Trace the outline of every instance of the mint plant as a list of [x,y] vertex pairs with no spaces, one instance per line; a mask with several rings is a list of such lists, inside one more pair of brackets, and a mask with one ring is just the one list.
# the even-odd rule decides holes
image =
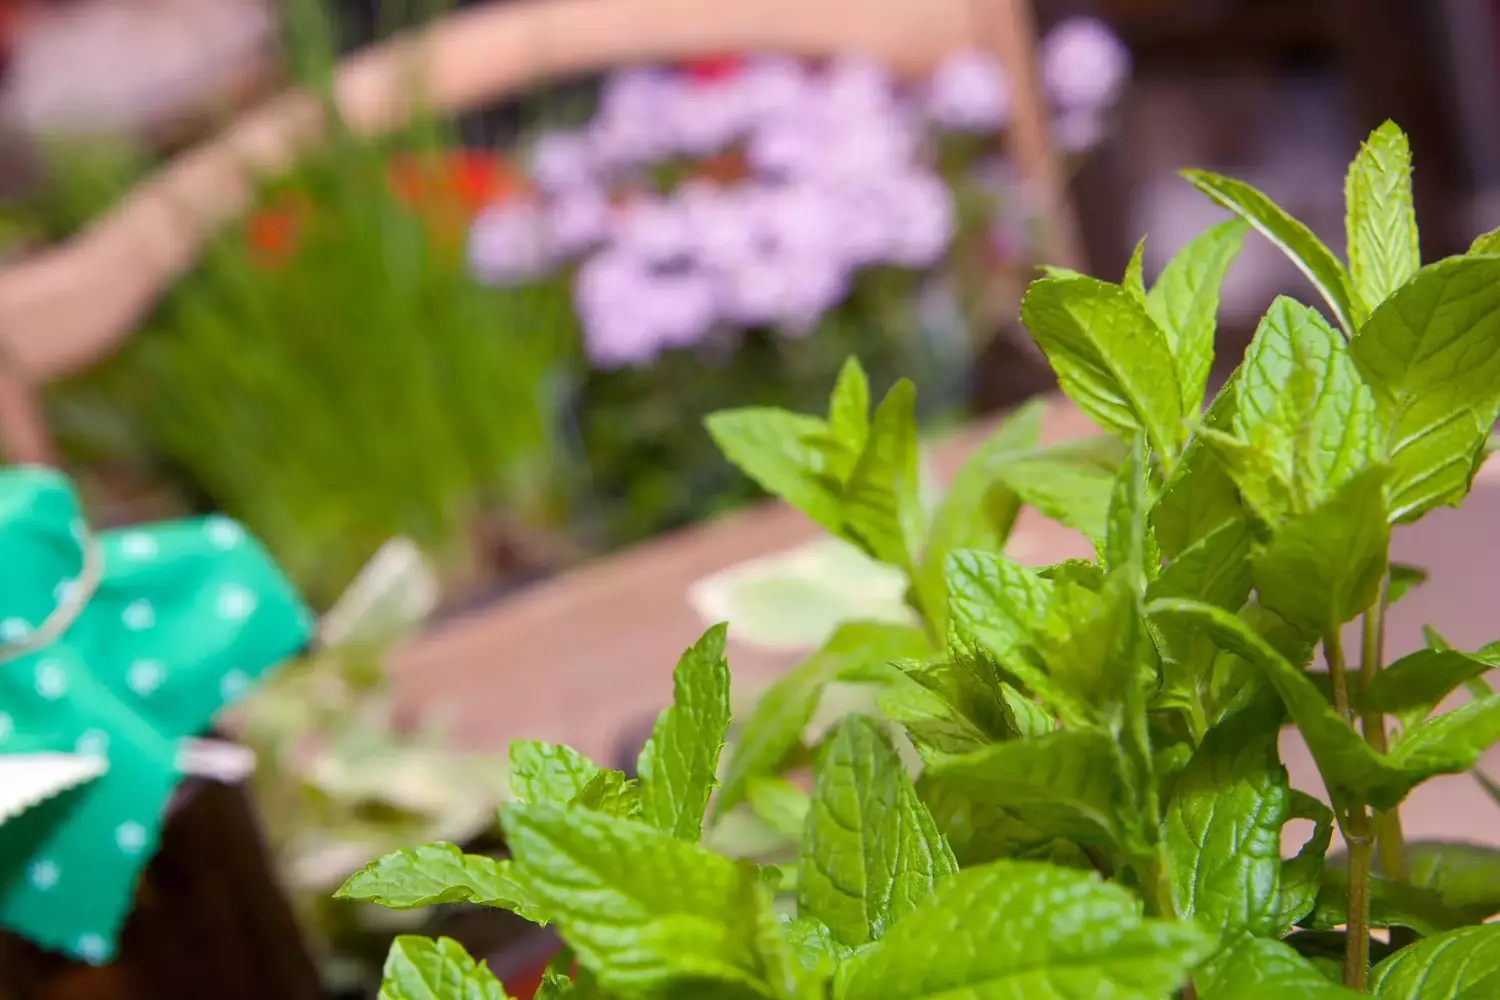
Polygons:
[[[543,998],[749,997],[794,1000],[1339,998],[1367,993],[1394,1000],[1480,1000],[1500,993],[1500,883],[1500,853],[1474,845],[1404,841],[1398,806],[1431,776],[1468,771],[1500,733],[1500,699],[1481,678],[1498,661],[1495,646],[1463,653],[1430,632],[1427,649],[1386,662],[1384,611],[1425,574],[1389,561],[1390,528],[1465,498],[1500,410],[1500,234],[1481,237],[1468,255],[1420,266],[1406,137],[1389,123],[1370,136],[1348,173],[1348,266],[1259,192],[1231,179],[1192,171],[1187,178],[1239,217],[1194,239],[1147,289],[1137,253],[1121,284],[1058,271],[1031,284],[1021,313],[1070,398],[1106,432],[1096,440],[1039,444],[1041,407],[1020,409],[969,460],[933,511],[919,501],[911,384],[899,382],[873,410],[859,364],[846,365],[825,418],[757,408],[714,415],[708,429],[731,460],[762,486],[905,577],[921,627],[853,621],[767,691],[720,768],[730,724],[724,626],[713,628],[677,664],[674,699],[641,756],[638,782],[562,748],[522,740],[512,747],[514,801],[500,811],[511,859],[474,858],[441,843],[385,856],[351,878],[340,895],[402,907],[468,900],[556,925],[568,946],[541,988]],[[1205,409],[1220,282],[1250,227],[1291,254],[1325,300],[1328,315],[1285,298],[1272,302],[1240,366]],[[382,997],[502,997],[501,985],[452,942],[401,938],[391,951]],[[1004,556],[1004,544],[1022,504],[1074,527],[1093,541],[1097,557],[1031,569]],[[788,864],[735,860],[712,850],[714,823],[747,806],[790,841]],[[849,714],[811,747],[804,739],[824,687],[836,678],[878,685],[880,717]],[[1310,748],[1325,786],[1316,795],[1289,786],[1277,739],[1289,723]],[[1280,851],[1286,823],[1311,820],[1312,834],[1289,858]],[[1434,714],[1459,687],[1473,693],[1458,709]],[[811,763],[810,792],[794,779]],[[1336,827],[1347,849],[1329,854]]]

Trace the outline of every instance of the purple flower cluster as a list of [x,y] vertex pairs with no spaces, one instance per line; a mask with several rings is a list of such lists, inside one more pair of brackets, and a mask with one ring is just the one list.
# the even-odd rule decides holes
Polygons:
[[[759,57],[710,80],[661,69],[626,69],[606,80],[595,117],[582,128],[543,133],[530,149],[529,170],[541,198],[492,207],[477,219],[470,234],[470,265],[480,280],[513,284],[577,263],[574,294],[590,360],[604,368],[647,364],[662,352],[749,327],[768,327],[793,337],[805,335],[847,296],[854,274],[873,265],[926,270],[942,262],[957,226],[951,192],[931,163],[934,135],[942,132],[995,133],[1009,122],[1010,91],[1000,66],[987,54],[955,54],[919,87],[901,87],[873,63],[848,57],[816,70],[789,58]],[[1091,22],[1059,28],[1047,41],[1042,61],[1060,113],[1102,113],[1122,85],[1127,65],[1114,37]],[[695,163],[730,151],[743,161],[743,177],[731,183],[701,179],[686,181],[668,195],[654,194],[646,172],[660,163]]]

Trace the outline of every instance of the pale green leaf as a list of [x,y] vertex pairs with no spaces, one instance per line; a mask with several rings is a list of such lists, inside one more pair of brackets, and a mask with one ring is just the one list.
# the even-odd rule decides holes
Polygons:
[[922,608],[936,635],[946,635],[948,614],[945,563],[948,552],[962,548],[1002,552],[1020,509],[1020,497],[999,477],[999,470],[1035,447],[1047,405],[1042,399],[1021,406],[1004,420],[1000,427],[966,459],[934,513],[925,546],[919,580]]
[[1421,649],[1397,660],[1378,672],[1367,689],[1361,703],[1364,708],[1386,714],[1402,715],[1414,720],[1424,718],[1446,697],[1468,681],[1494,668],[1495,663],[1487,659],[1451,650]]
[[1316,967],[1283,942],[1245,935],[1241,937],[1212,962],[1208,971],[1198,973],[1198,1000],[1346,1000],[1355,1000],[1363,995],[1331,981]]
[[1204,430],[1226,431],[1231,427],[1235,410],[1238,374],[1221,391],[1205,413],[1202,426],[1190,441],[1179,462],[1171,471],[1151,511],[1151,524],[1163,554],[1170,559],[1230,521],[1244,521],[1245,515],[1235,483],[1214,447],[1204,436]]
[[1473,256],[1500,254],[1500,227],[1477,236],[1472,242],[1466,254]]
[[1407,770],[1427,777],[1436,774],[1465,772],[1474,767],[1482,753],[1500,739],[1500,695],[1489,695],[1473,700],[1450,712],[1423,720],[1401,734],[1390,754],[1391,760]]
[[1447,906],[1463,911],[1469,923],[1480,922],[1500,912],[1500,849],[1482,844],[1448,841],[1413,841],[1406,844],[1406,857],[1411,883],[1435,893]]
[[661,714],[638,762],[641,812],[645,821],[682,839],[695,842],[701,837],[702,823],[712,789],[716,784],[717,765],[729,725],[729,670],[725,656],[726,625],[712,627],[681,658],[674,672],[674,704]]
[[828,928],[812,918],[789,919],[777,915],[766,893],[762,893],[758,913],[759,932],[758,946],[767,970],[767,977],[777,1000],[826,1000],[827,988],[841,954],[841,948],[832,938]]
[[877,705],[884,716],[903,726],[921,756],[967,752],[1013,736],[994,674],[983,670],[984,662],[977,658],[964,657],[944,662],[908,665],[900,681],[894,683],[878,696]]
[[826,450],[816,443],[830,433],[824,420],[777,409],[756,407],[716,412],[707,418],[704,425],[725,457],[766,491],[790,504],[826,530],[838,535],[843,527],[837,471]]
[[[1381,928],[1406,927],[1424,936],[1439,934],[1474,922],[1464,911],[1448,906],[1438,894],[1417,886],[1388,879],[1373,872],[1367,874],[1368,926]],[[1347,924],[1348,871],[1346,857],[1329,858],[1314,910],[1298,922],[1300,926],[1312,929],[1333,929]]]
[[572,806],[605,813],[623,818],[638,818],[641,812],[641,801],[638,783],[617,770],[600,770],[568,804]]
[[569,747],[532,740],[512,740],[509,748],[511,764],[510,785],[513,796],[520,801],[552,802],[558,804],[569,803],[580,793],[600,769],[587,758]]
[[[1228,520],[1183,550],[1163,568],[1147,589],[1147,599],[1186,598],[1200,600],[1236,613],[1249,597],[1251,586],[1250,566],[1251,534],[1248,523],[1241,517]],[[1163,648],[1163,689],[1159,698],[1160,703],[1188,707],[1196,704],[1216,652],[1212,641],[1194,629],[1163,624],[1158,626]]]
[[1345,183],[1347,248],[1352,286],[1367,313],[1380,305],[1420,269],[1419,238],[1412,193],[1411,150],[1406,136],[1393,122],[1387,121],[1370,134],[1350,166]]
[[907,569],[913,568],[923,532],[923,512],[919,487],[918,449],[914,411],[916,389],[909,380],[898,381],[875,410],[867,444],[846,480],[840,499],[843,536],[880,561]]
[[607,990],[629,996],[666,993],[672,988],[692,984],[711,995],[736,998],[770,996],[757,946],[759,877],[754,867],[737,863],[645,825],[600,814],[539,804],[513,804],[502,807],[502,822],[509,847],[527,885],[538,896],[583,967],[591,971]]
[[1125,888],[1103,882],[1094,874],[1034,862],[1002,861],[960,872],[881,941],[846,960],[839,969],[834,990],[836,1000],[1081,1000],[1103,996],[1115,1000],[1163,1000],[1186,982],[1190,970],[1212,948],[1212,941],[1193,925],[1143,919],[1139,901]]
[[438,842],[411,849],[398,850],[369,863],[349,877],[336,894],[337,898],[370,902],[392,909],[409,909],[447,903],[467,903],[510,910],[536,923],[546,923],[537,900],[515,873],[510,861],[465,853],[453,844]]
[[1394,808],[1416,784],[1454,764],[1454,760],[1424,761],[1418,767],[1377,754],[1333,708],[1315,682],[1238,618],[1223,609],[1193,601],[1165,600],[1152,603],[1147,610],[1152,619],[1178,619],[1210,633],[1223,649],[1239,656],[1257,670],[1276,690],[1307,743],[1320,772],[1334,796],[1367,802],[1381,809]]
[[1127,264],[1121,286],[1144,307],[1146,305],[1147,297],[1143,274],[1143,261],[1144,249],[1146,240],[1143,236],[1137,243]]
[[1393,562],[1390,566],[1386,602],[1392,606],[1413,590],[1426,584],[1429,575],[1426,570],[1416,566]]
[[1236,219],[1209,228],[1190,242],[1168,263],[1147,296],[1147,310],[1166,335],[1174,359],[1185,414],[1192,415],[1201,408],[1214,354],[1220,288],[1227,272],[1242,246],[1247,224]]
[[384,966],[378,1000],[507,1000],[508,996],[496,978],[482,962],[476,962],[458,942],[446,937],[434,939],[411,935],[401,935],[393,941]]
[[1437,505],[1455,505],[1466,495],[1500,405],[1500,257],[1464,257],[1443,261],[1425,268],[1381,305],[1350,345],[1351,355],[1374,395],[1392,469],[1391,519],[1410,522]]
[[1262,605],[1310,635],[1322,637],[1374,604],[1387,569],[1389,530],[1384,491],[1386,468],[1377,466],[1343,482],[1323,503],[1306,513],[1295,515],[1278,526],[1270,542],[1255,554],[1251,576]]
[[[870,395],[867,376],[857,357],[851,356],[845,362],[840,372],[830,399],[828,421],[831,434],[852,457],[862,454],[868,439]],[[838,470],[839,479],[845,477],[852,468]]]
[[[1291,496],[1292,512],[1303,512],[1319,504],[1329,493],[1379,460],[1382,449],[1375,399],[1361,379],[1342,337],[1316,312],[1286,297],[1277,297],[1258,326],[1237,380],[1233,426],[1236,436],[1270,462],[1277,480]],[[1271,504],[1251,492],[1249,483],[1240,482],[1242,492],[1264,515]]]
[[1097,593],[1068,584],[1056,584],[1048,607],[1041,652],[1052,682],[1073,702],[1088,706],[1092,717],[1101,721],[1116,718],[1145,672],[1155,676],[1158,655],[1139,615],[1140,593],[1122,576],[1107,577],[1103,589]]
[[1500,995],[1500,924],[1486,924],[1455,930],[1425,939],[1398,952],[1377,965],[1371,974],[1370,991],[1381,1000],[1489,1000]]
[[1251,710],[1239,712],[1209,730],[1186,769],[1176,779],[1172,798],[1163,822],[1163,843],[1168,858],[1174,909],[1180,917],[1193,916],[1211,932],[1224,936],[1243,931],[1266,937],[1279,930],[1280,839],[1287,811],[1288,779],[1277,752],[1278,717]]
[[747,798],[752,809],[761,820],[787,838],[796,841],[801,839],[807,816],[811,806],[811,799],[806,792],[782,778],[763,776],[750,781],[747,791]]
[[815,712],[826,684],[844,669],[878,663],[923,657],[934,651],[921,629],[884,622],[851,621],[841,625],[816,654],[778,679],[760,696],[752,713],[737,734],[715,810],[719,816],[743,800],[750,780],[756,777],[775,774],[799,744]]
[[1086,278],[1061,279],[1049,278],[1032,283],[1022,302],[1022,320],[1049,360],[1064,391],[1100,426],[1128,440],[1143,432],[1154,450],[1169,463],[1180,451],[1185,435],[1182,397],[1166,338],[1136,299],[1121,287]]
[[1309,279],[1331,308],[1339,324],[1351,336],[1360,326],[1364,316],[1353,295],[1348,275],[1333,253],[1306,227],[1249,184],[1201,170],[1187,170],[1182,173],[1186,179],[1217,204],[1241,217],[1286,254]]
[[999,743],[973,753],[931,762],[928,771],[933,779],[981,806],[1002,806],[1046,834],[1107,847],[1123,846],[1129,839],[1129,795],[1114,742],[1101,732],[1076,728],[1029,740]]
[[1283,861],[1281,867],[1280,887],[1276,913],[1276,932],[1286,931],[1309,913],[1315,906],[1322,882],[1326,857],[1331,843],[1334,818],[1332,811],[1323,802],[1293,788],[1288,795],[1288,817],[1314,821],[1314,831],[1294,856]]
[[799,912],[822,920],[837,940],[854,947],[878,938],[929,895],[940,880],[957,870],[957,863],[926,808],[918,798],[899,755],[886,732],[873,720],[858,715],[844,718],[819,753],[813,799],[799,860]]
[[1099,437],[1060,443],[1017,456],[997,469],[996,478],[1028,504],[1044,515],[1078,531],[1091,541],[1102,541],[1105,534],[1109,502],[1118,465],[1124,455],[1123,443],[1114,438]]

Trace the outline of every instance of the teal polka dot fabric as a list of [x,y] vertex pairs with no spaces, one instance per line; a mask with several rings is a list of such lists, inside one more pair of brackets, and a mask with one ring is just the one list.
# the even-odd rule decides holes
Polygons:
[[[96,965],[112,959],[142,871],[157,847],[169,798],[181,780],[177,760],[180,741],[208,730],[214,716],[309,641],[314,618],[260,546],[234,521],[214,517],[90,535],[80,515],[77,497],[65,478],[49,469],[0,468],[0,754],[70,753],[103,758],[104,774],[24,812],[0,827],[0,925],[53,950]],[[56,632],[58,606],[87,598],[64,630]],[[85,551],[96,544],[97,572],[86,571]]]

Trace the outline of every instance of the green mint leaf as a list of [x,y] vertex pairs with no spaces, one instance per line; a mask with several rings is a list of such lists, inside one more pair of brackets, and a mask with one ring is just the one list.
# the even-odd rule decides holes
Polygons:
[[784,779],[766,776],[752,779],[747,787],[747,795],[751,808],[762,821],[790,840],[800,841],[811,805],[811,799],[806,792]]
[[476,962],[458,942],[446,937],[434,939],[411,935],[400,935],[393,941],[384,966],[378,1000],[508,1000],[508,996],[497,979],[482,962]]
[[1048,279],[1032,283],[1022,301],[1022,320],[1048,358],[1064,391],[1100,426],[1128,440],[1143,432],[1156,452],[1169,463],[1179,453],[1184,437],[1184,412],[1167,339],[1132,294],[1117,286],[1086,278]]
[[777,1000],[825,1000],[828,986],[842,952],[825,925],[811,918],[792,920],[776,915],[768,893],[762,893],[758,910],[758,947],[767,971],[767,977]]
[[[1368,876],[1369,921],[1371,927],[1406,927],[1425,937],[1473,923],[1465,912],[1448,906],[1439,895],[1426,889],[1385,878],[1371,872]],[[1298,923],[1305,928],[1326,930],[1346,925],[1348,884],[1347,858],[1340,858],[1326,869],[1314,909]]]
[[1377,754],[1332,707],[1313,680],[1237,617],[1224,610],[1198,602],[1182,600],[1162,600],[1148,605],[1147,612],[1152,619],[1175,619],[1208,632],[1223,649],[1238,656],[1257,670],[1277,691],[1308,746],[1335,800],[1345,795],[1383,809],[1394,808],[1415,785],[1453,763],[1451,756],[1414,766]]
[[1466,495],[1500,406],[1500,257],[1453,258],[1425,268],[1381,305],[1349,347],[1363,377],[1373,391],[1393,473],[1391,485],[1391,517],[1409,522],[1437,505],[1455,505]]
[[510,784],[512,795],[520,801],[537,801],[563,804],[571,801],[580,794],[600,769],[587,758],[570,747],[556,745],[534,740],[512,740],[509,748],[511,764]]
[[1482,753],[1500,738],[1500,695],[1488,695],[1473,700],[1450,712],[1423,720],[1402,733],[1390,755],[1391,760],[1407,770],[1421,775],[1423,779],[1436,774],[1465,772],[1474,767]]
[[1351,337],[1359,328],[1364,316],[1353,295],[1349,278],[1339,261],[1307,227],[1287,213],[1254,187],[1243,182],[1201,170],[1188,170],[1181,173],[1186,179],[1217,204],[1241,217],[1283,252],[1309,279],[1331,308],[1338,323]]
[[1141,672],[1155,673],[1157,667],[1155,650],[1139,616],[1139,593],[1124,577],[1109,577],[1098,594],[1069,584],[1056,584],[1048,606],[1041,649],[1051,680],[1069,700],[1088,706],[1094,719],[1105,720],[1116,718],[1132,689],[1138,689]]
[[1485,924],[1480,926],[1463,928],[1428,938],[1401,950],[1376,966],[1371,975],[1369,991],[1382,1000],[1486,1000],[1500,994],[1500,924]]
[[816,710],[827,683],[845,669],[931,655],[931,646],[921,629],[884,622],[849,621],[839,626],[817,653],[775,681],[758,699],[756,706],[738,734],[714,811],[720,816],[744,800],[749,783],[753,778],[776,774],[798,746]]
[[875,410],[866,446],[845,482],[840,499],[842,535],[873,558],[910,571],[921,543],[924,514],[920,497],[918,445],[914,412],[915,388],[909,380],[899,380]]
[[1470,680],[1481,676],[1496,666],[1493,659],[1465,654],[1452,650],[1422,649],[1399,659],[1377,673],[1362,699],[1362,706],[1367,709],[1404,717],[1410,723],[1423,719],[1446,697]]
[[1128,577],[1133,588],[1139,593],[1144,592],[1148,576],[1155,576],[1161,561],[1149,528],[1148,513],[1151,504],[1148,492],[1147,467],[1143,441],[1138,438],[1118,472],[1113,486],[1107,518],[1107,528],[1102,549],[1104,570],[1110,574],[1121,574]]
[[930,772],[924,772],[916,784],[919,796],[926,805],[962,867],[969,867],[1002,858],[1020,857],[1044,848],[1055,840],[1052,836],[1026,823],[1000,806],[982,805]]
[[1119,464],[1124,456],[1122,442],[1115,438],[1097,437],[1052,445],[1015,458],[997,469],[997,478],[1023,501],[1044,515],[1078,531],[1092,542],[1102,541],[1107,529],[1108,508]]
[[674,672],[674,704],[662,713],[639,759],[641,813],[646,822],[685,840],[698,842],[710,794],[716,782],[717,766],[729,724],[729,668],[725,657],[726,625],[715,625],[683,654]]
[[[839,374],[830,400],[828,422],[831,435],[843,445],[849,454],[857,456],[863,452],[869,436],[869,418],[870,396],[867,376],[857,357],[850,356],[845,362]],[[852,469],[852,465],[838,472],[841,479]]]
[[1036,400],[1022,406],[1008,416],[998,429],[966,459],[935,511],[929,529],[919,577],[922,610],[937,636],[947,634],[947,587],[945,577],[946,554],[960,548],[1002,552],[1021,508],[1021,499],[998,475],[999,469],[1036,446],[1046,408],[1045,400]]
[[[1315,505],[1345,481],[1379,461],[1382,449],[1375,399],[1361,379],[1342,337],[1316,312],[1286,297],[1277,297],[1258,326],[1238,378],[1233,425],[1236,435],[1272,464],[1277,481],[1291,494],[1293,511],[1302,512]],[[1243,480],[1239,486],[1251,503],[1264,512],[1271,502],[1258,498]]]
[[1346,480],[1322,503],[1306,513],[1294,515],[1277,527],[1271,541],[1254,556],[1251,576],[1263,606],[1313,636],[1324,636],[1374,603],[1387,570],[1389,527],[1385,503],[1386,467],[1376,465]]
[[1148,312],[1167,337],[1182,394],[1182,408],[1185,415],[1195,415],[1202,406],[1213,357],[1220,289],[1227,271],[1241,248],[1247,226],[1237,219],[1211,227],[1187,244],[1167,265],[1148,295],[1146,302]]
[[1354,1000],[1363,995],[1331,981],[1313,964],[1283,942],[1245,935],[1226,950],[1224,955],[1211,963],[1211,968],[1198,976],[1198,1000],[1348,1000]]
[[1189,443],[1177,465],[1172,469],[1151,512],[1151,525],[1164,555],[1173,558],[1229,521],[1244,521],[1245,515],[1235,482],[1211,442],[1206,440],[1203,430],[1225,432],[1232,426],[1236,400],[1237,374],[1217,396],[1205,414],[1202,427]]
[[1500,850],[1490,846],[1462,842],[1416,841],[1407,843],[1406,855],[1411,884],[1434,892],[1447,906],[1464,912],[1468,923],[1480,922],[1500,912]]
[[969,752],[1014,735],[1010,716],[996,676],[985,659],[959,654],[947,662],[905,665],[902,678],[880,694],[876,703],[884,716],[902,725],[921,756]]
[[1277,934],[1283,933],[1305,917],[1315,906],[1322,882],[1326,856],[1331,843],[1334,818],[1332,811],[1320,801],[1293,788],[1288,796],[1288,818],[1311,820],[1315,824],[1313,832],[1295,856],[1282,861],[1276,926]]
[[534,1000],[571,1000],[575,995],[575,984],[564,974],[549,970],[544,973],[541,981],[538,985]]
[[1386,601],[1388,606],[1395,604],[1413,590],[1427,584],[1429,573],[1424,569],[1409,564],[1393,563],[1390,566]]
[[1474,238],[1467,252],[1469,256],[1488,255],[1494,255],[1500,252],[1500,227]]
[[1082,718],[1076,701],[1062,691],[1048,674],[1039,647],[1042,640],[1054,583],[999,554],[959,550],[949,554],[947,569],[953,644],[964,650],[984,653],[995,659],[997,665],[1056,714],[1071,720]]
[[819,752],[813,801],[800,852],[798,890],[800,913],[818,918],[829,927],[835,939],[853,947],[877,939],[932,892],[937,883],[957,870],[957,863],[926,808],[918,798],[895,746],[878,723],[861,715],[845,717]]
[[467,903],[510,910],[535,923],[546,924],[538,901],[517,876],[510,861],[465,853],[454,844],[438,842],[411,849],[399,850],[369,863],[349,877],[336,894],[336,898],[372,902],[391,909],[409,909],[447,903]]
[[1105,576],[1103,568],[1096,562],[1079,559],[1071,559],[1037,569],[1035,574],[1041,579],[1055,583],[1063,583],[1097,592],[1102,590]]
[[1279,930],[1280,840],[1287,809],[1288,779],[1276,749],[1280,715],[1251,710],[1238,712],[1209,731],[1174,784],[1172,799],[1163,821],[1163,840],[1169,861],[1174,909],[1180,917],[1195,916],[1207,929],[1223,936],[1242,931],[1267,937]]
[[1136,245],[1128,262],[1122,282],[1122,287],[1144,307],[1147,301],[1147,294],[1143,274],[1143,260],[1145,241],[1144,236]]
[[622,772],[615,770],[601,770],[595,774],[578,794],[569,802],[570,806],[592,810],[623,818],[638,818],[641,813],[641,800],[639,787],[636,781],[627,778]]
[[1350,276],[1354,290],[1368,314],[1418,272],[1421,265],[1418,232],[1412,193],[1412,155],[1407,137],[1393,122],[1387,121],[1370,134],[1350,166],[1345,183],[1347,246]]
[[767,995],[757,943],[758,874],[752,866],[740,864],[645,825],[600,814],[536,803],[503,806],[502,821],[508,845],[528,887],[539,897],[583,967],[594,973],[606,990],[628,996],[665,993],[678,984],[697,984],[715,996],[743,997]]
[[979,805],[1002,807],[1045,834],[1103,847],[1118,847],[1132,842],[1129,794],[1114,742],[1098,731],[1076,729],[1059,732],[1036,739],[1001,743],[973,753],[931,762],[927,770],[933,780]]
[[962,871],[878,943],[851,956],[839,968],[833,995],[840,1000],[915,1000],[1109,997],[1113,1000],[1162,1000],[1185,983],[1190,969],[1211,950],[1211,941],[1193,925],[1142,919],[1139,901],[1127,890],[1101,881],[1096,875],[1034,862],[1003,861]]
[[829,450],[817,444],[831,433],[827,424],[821,419],[776,409],[756,407],[715,412],[704,423],[723,455],[767,492],[791,505],[829,532],[840,535],[842,527],[837,462],[830,460]]
[[[1197,599],[1235,613],[1244,605],[1251,591],[1250,556],[1252,535],[1248,524],[1242,517],[1229,520],[1177,554],[1148,586],[1147,599],[1152,601],[1171,598]],[[1218,651],[1210,639],[1194,629],[1167,625],[1158,625],[1163,648],[1163,679],[1157,704],[1195,711]]]

